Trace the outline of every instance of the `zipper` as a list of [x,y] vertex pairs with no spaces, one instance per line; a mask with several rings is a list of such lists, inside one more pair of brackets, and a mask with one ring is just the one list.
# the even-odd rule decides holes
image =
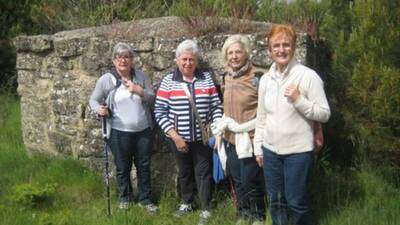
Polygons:
[[[194,113],[194,109],[191,106],[189,102],[190,117],[191,123],[189,124],[192,124],[192,137],[191,137],[193,141],[197,141],[196,125],[196,121]],[[196,104],[195,98],[196,99],[195,95],[194,86],[194,80],[193,83],[189,84],[189,91],[191,92],[191,96],[193,100],[194,104]]]

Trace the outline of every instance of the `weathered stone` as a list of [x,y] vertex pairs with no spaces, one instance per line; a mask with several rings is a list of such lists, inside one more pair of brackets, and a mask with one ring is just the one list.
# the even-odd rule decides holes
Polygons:
[[40,56],[36,54],[30,53],[19,53],[17,56],[16,66],[17,70],[39,70],[41,66],[43,58]]
[[135,52],[148,52],[153,50],[154,48],[154,39],[155,38],[151,37],[143,40],[134,42],[133,44],[133,48]]
[[205,66],[203,63],[204,67],[209,67],[214,69],[215,70],[221,70],[224,68],[224,64],[222,61],[221,53],[220,49],[212,49],[214,50],[205,51],[204,55],[203,53],[203,57],[202,61],[207,62]]
[[255,51],[257,52],[253,53],[252,61],[255,65],[263,68],[267,68],[272,64],[272,60],[269,56],[265,51],[260,51],[259,53],[256,49]]
[[30,50],[31,48],[29,38],[26,36],[18,36],[13,39],[13,44],[17,52],[31,51]]
[[67,38],[69,39],[61,38],[55,38],[54,41],[54,47],[57,55],[61,57],[69,57],[81,55],[86,49],[88,45],[89,42],[87,38],[78,38],[75,37],[71,38]]
[[224,43],[227,37],[228,39],[229,35],[213,35],[215,36],[208,35],[207,36],[203,36],[195,39],[196,40],[200,43],[202,50],[205,52],[209,50],[221,50]]
[[22,51],[30,52],[28,51],[37,52],[43,52],[51,50],[53,47],[52,39],[51,36],[47,35],[40,35],[36,36],[20,36],[15,38],[14,41],[14,45],[18,53],[19,52],[24,52]]
[[72,62],[67,59],[58,57],[54,54],[52,54],[48,56],[42,61],[42,70],[58,69],[59,70],[71,70],[73,69],[73,65]]
[[108,68],[112,65],[110,60],[109,57],[104,57],[104,55],[95,54],[91,53],[88,53],[80,58],[79,67],[83,70],[87,70],[90,75],[98,77],[102,68]]
[[180,38],[174,38],[174,39],[159,37],[160,38],[156,38],[154,42],[154,48],[155,52],[170,52],[174,53],[176,48],[181,41],[185,40],[185,38],[184,37]]
[[37,78],[39,76],[37,71],[31,71],[23,70],[19,70],[18,73],[17,81],[19,85],[24,85],[32,87],[35,83],[35,78]]
[[51,36],[45,35],[35,36],[31,41],[31,51],[36,52],[44,52],[52,49],[53,47]]
[[[88,50],[88,52],[92,53],[93,54],[100,54],[105,56],[106,57],[111,58],[110,55],[111,54],[110,42],[104,38],[102,37],[94,37],[90,38],[90,46]],[[106,54],[109,53],[110,53],[110,54]]]
[[48,134],[49,140],[54,146],[55,150],[60,153],[64,155],[70,155],[72,154],[72,150],[71,146],[72,138],[69,136],[62,134],[64,133],[53,132],[49,132]]
[[170,52],[160,52],[157,54],[153,54],[151,58],[147,63],[157,70],[165,70],[168,68],[169,68],[175,64],[174,61],[174,57],[175,59],[174,53]]
[[267,46],[266,37],[265,33],[258,33],[254,35],[255,48],[260,49],[265,49],[266,51]]

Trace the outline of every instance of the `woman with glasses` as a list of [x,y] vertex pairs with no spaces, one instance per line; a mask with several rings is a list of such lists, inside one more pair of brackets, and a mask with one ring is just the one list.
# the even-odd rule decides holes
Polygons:
[[119,193],[119,209],[129,209],[129,204],[133,199],[130,172],[134,163],[137,173],[138,199],[139,205],[145,208],[148,212],[155,213],[158,209],[153,203],[151,199],[150,170],[150,163],[152,151],[152,123],[150,107],[153,103],[155,97],[150,80],[143,72],[135,68],[133,59],[134,53],[130,45],[120,42],[115,45],[112,55],[112,60],[114,67],[111,71],[104,74],[99,78],[91,95],[89,103],[92,110],[96,112],[99,116],[107,118],[107,124],[111,129],[108,139],[116,167],[117,175],[116,175]]
[[314,152],[318,145],[314,136],[315,122],[327,122],[330,116],[330,110],[324,89],[323,82],[315,71],[299,63],[294,56],[296,44],[296,34],[292,26],[282,25],[275,25],[267,35],[268,51],[274,63],[266,74],[261,78],[258,99],[257,117],[254,142],[256,159],[260,166],[263,166],[267,193],[273,225],[288,225],[288,215],[291,215],[293,224],[300,225],[307,225],[314,224],[311,220],[310,209],[308,205],[308,191],[307,187],[310,173],[314,163]]

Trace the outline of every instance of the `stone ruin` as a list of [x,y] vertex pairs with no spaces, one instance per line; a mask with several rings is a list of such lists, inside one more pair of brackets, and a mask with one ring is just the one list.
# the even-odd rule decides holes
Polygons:
[[[267,69],[271,63],[266,51],[265,33],[270,29],[270,23],[237,20],[200,18],[195,19],[172,17],[163,18],[147,19],[104,26],[60,32],[53,35],[21,36],[14,39],[14,44],[17,52],[18,90],[21,101],[22,130],[24,143],[29,153],[45,153],[49,155],[57,155],[70,156],[82,161],[91,168],[101,172],[103,157],[103,149],[99,119],[91,113],[88,107],[88,99],[96,81],[103,72],[112,66],[111,53],[114,46],[118,41],[124,41],[132,45],[136,53],[135,60],[135,65],[151,77],[155,86],[165,74],[174,69],[174,51],[178,44],[186,38],[195,38],[203,50],[202,65],[213,68],[217,74],[222,73],[223,67],[220,58],[220,51],[225,40],[230,34],[241,33],[248,34],[253,44],[253,49],[251,57],[256,65]],[[173,155],[166,146],[161,135],[158,131],[154,138],[154,154],[152,160],[152,174],[154,189],[161,191],[168,185],[173,183],[176,172]],[[306,53],[305,34],[299,34],[296,56],[300,61],[304,62]],[[135,177],[135,170],[131,174]]]

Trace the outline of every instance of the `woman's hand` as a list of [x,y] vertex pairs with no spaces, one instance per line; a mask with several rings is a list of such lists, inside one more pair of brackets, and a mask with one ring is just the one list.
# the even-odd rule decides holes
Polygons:
[[175,135],[177,136],[172,137],[172,139],[174,142],[176,146],[178,151],[183,152],[188,152],[188,146],[184,139],[179,135]]
[[255,158],[256,156],[256,161],[259,167],[263,167],[263,156],[261,155],[256,155]]
[[107,105],[100,105],[100,107],[98,111],[98,115],[102,117],[107,117],[108,115],[108,109]]
[[321,123],[315,122],[314,123],[314,136],[315,154],[317,155],[319,154],[323,146],[324,141],[323,132],[323,131]]
[[188,152],[189,149],[187,144],[183,138],[173,129],[170,129],[167,133],[174,142],[176,146],[178,151],[183,152]]
[[287,98],[292,102],[296,102],[296,101],[300,95],[300,92],[297,86],[293,84],[292,84],[288,86],[285,91],[284,94],[285,97],[289,97]]
[[124,84],[128,89],[131,93],[137,94],[142,97],[144,96],[144,89],[139,85],[134,83],[130,80],[126,81],[125,80]]

